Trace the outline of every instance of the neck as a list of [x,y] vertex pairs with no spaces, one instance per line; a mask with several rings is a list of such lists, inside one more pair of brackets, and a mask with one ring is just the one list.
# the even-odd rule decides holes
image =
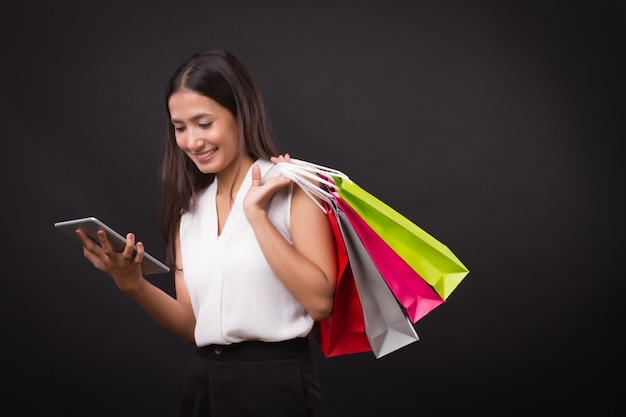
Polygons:
[[218,182],[217,194],[231,193],[232,190],[233,197],[237,193],[248,171],[254,162],[251,158],[246,156],[242,160],[238,170],[235,163],[230,170],[225,170],[216,174],[216,178]]

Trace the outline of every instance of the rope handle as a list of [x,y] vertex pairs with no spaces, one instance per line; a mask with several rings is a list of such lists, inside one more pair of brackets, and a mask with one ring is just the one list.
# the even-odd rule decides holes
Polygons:
[[302,189],[325,214],[328,210],[317,200],[325,201],[330,207],[336,207],[335,201],[338,197],[336,183],[332,180],[336,179],[351,181],[347,175],[340,171],[330,168],[308,162],[292,158],[290,162],[280,162],[275,164],[279,171],[280,175],[290,179]]

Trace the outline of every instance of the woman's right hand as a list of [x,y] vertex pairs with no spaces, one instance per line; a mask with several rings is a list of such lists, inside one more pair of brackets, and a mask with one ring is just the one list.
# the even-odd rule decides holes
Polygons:
[[115,251],[111,245],[106,233],[102,230],[98,230],[98,238],[100,242],[100,246],[92,241],[84,232],[76,229],[76,234],[82,242],[84,255],[97,269],[112,277],[115,282],[120,289],[125,292],[133,289],[139,284],[143,277],[141,268],[141,264],[144,254],[144,248],[141,242],[135,243],[135,237],[133,233],[128,233],[126,237],[126,246],[122,252]]

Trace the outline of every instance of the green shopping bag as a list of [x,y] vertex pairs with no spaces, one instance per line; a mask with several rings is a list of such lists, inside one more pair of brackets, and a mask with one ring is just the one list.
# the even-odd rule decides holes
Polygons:
[[457,287],[469,271],[450,249],[407,218],[346,177],[332,175],[339,196],[358,213],[371,228],[445,300]]

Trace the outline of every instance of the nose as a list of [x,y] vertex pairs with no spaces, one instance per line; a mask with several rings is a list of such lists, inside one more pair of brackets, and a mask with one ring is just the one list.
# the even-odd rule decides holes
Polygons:
[[188,129],[187,133],[187,145],[189,149],[195,149],[200,148],[203,144],[202,136],[201,135],[201,131],[198,129]]

